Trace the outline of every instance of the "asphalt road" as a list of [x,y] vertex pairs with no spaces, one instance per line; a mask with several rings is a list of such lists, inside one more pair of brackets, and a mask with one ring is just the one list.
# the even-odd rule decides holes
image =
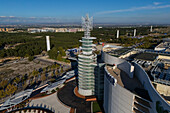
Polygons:
[[75,97],[74,90],[75,86],[76,88],[76,81],[74,80],[75,81],[71,81],[66,84],[62,89],[58,91],[58,94],[57,94],[60,101],[66,105],[72,107],[72,108],[76,108],[76,113],[91,113],[91,102],[86,102],[85,99],[80,98],[76,96]]

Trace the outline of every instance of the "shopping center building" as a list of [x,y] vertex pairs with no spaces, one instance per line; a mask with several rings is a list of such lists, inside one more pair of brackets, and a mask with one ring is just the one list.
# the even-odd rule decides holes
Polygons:
[[119,58],[114,55],[112,55],[107,51],[103,51],[104,49],[106,50],[108,46],[107,46],[102,50],[102,58],[106,65],[104,69],[104,96],[103,101],[104,101],[103,105],[105,112],[106,113],[158,113],[169,113],[170,111],[170,106],[167,100],[160,95],[156,90],[153,85],[148,75],[142,67],[138,63],[134,62],[129,62],[123,59]]

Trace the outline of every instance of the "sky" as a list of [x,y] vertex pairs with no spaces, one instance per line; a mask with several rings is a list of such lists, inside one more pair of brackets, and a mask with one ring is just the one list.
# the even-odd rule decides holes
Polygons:
[[94,23],[102,23],[125,24],[136,24],[140,23],[147,24],[170,24],[170,0],[0,0],[0,23],[76,23],[76,22],[80,23],[81,21],[81,17],[86,15],[87,13],[94,18]]

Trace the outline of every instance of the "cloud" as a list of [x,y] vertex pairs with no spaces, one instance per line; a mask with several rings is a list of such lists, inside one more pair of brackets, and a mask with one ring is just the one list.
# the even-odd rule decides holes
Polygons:
[[30,17],[28,18],[34,19],[37,17]]
[[155,2],[152,4],[157,5],[163,4],[160,2]]
[[16,16],[0,16],[0,18],[14,18]]
[[0,16],[0,18],[6,18],[6,16]]
[[9,16],[9,18],[14,18],[16,16]]
[[59,23],[60,21],[64,22],[64,19],[57,18],[53,17],[22,17],[8,16],[0,16],[0,24],[3,23]]
[[[96,15],[107,14],[118,13],[125,12],[129,12],[141,10],[150,10],[157,9],[170,8],[170,4],[166,5],[160,5],[162,6],[158,5],[153,5],[138,7],[134,7],[127,9],[114,10],[110,11],[97,12]],[[158,3],[157,2],[157,4],[158,4]]]

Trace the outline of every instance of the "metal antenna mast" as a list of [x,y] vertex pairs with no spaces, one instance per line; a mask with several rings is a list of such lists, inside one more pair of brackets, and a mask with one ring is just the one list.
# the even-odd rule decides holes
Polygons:
[[93,18],[91,17],[90,19],[87,13],[85,19],[83,16],[82,19],[82,26],[84,30],[85,30],[84,35],[86,38],[90,37],[90,30],[94,29],[93,28]]

